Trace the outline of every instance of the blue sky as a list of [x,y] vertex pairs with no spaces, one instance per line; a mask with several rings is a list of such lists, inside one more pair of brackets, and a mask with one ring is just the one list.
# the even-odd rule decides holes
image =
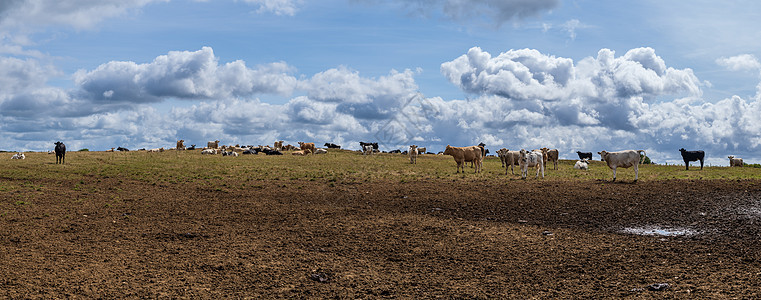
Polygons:
[[727,155],[743,157],[747,163],[761,161],[760,75],[761,21],[753,15],[761,6],[757,1],[682,1],[440,0],[395,1],[365,0],[232,0],[228,1],[150,0],[91,1],[13,0],[0,3],[0,150],[49,150],[58,139],[73,149],[103,150],[120,146],[131,148],[171,147],[178,138],[199,146],[218,138],[222,144],[272,144],[275,140],[341,143],[345,148],[358,148],[358,141],[379,141],[386,151],[415,143],[436,150],[448,144],[462,146],[485,142],[490,149],[559,148],[562,158],[573,158],[575,151],[644,149],[655,162],[680,162],[678,148],[704,149],[712,165],[728,165]]

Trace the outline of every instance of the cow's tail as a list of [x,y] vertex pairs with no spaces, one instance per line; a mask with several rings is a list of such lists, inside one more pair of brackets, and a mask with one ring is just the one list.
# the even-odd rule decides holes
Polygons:
[[637,150],[637,152],[640,156],[640,158],[639,165],[640,163],[641,165],[644,160],[646,156],[646,154],[645,150]]

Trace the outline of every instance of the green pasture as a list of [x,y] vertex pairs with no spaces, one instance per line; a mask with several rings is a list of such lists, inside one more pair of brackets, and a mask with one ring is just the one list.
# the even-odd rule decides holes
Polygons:
[[[142,181],[149,184],[173,184],[189,182],[200,182],[215,186],[224,186],[226,180],[243,182],[243,187],[254,186],[261,181],[280,181],[285,182],[303,180],[324,182],[328,184],[345,183],[359,183],[374,180],[405,182],[420,180],[503,180],[507,183],[522,180],[517,165],[514,174],[506,174],[498,157],[488,157],[484,160],[482,173],[476,175],[469,166],[465,168],[465,173],[455,173],[456,165],[451,156],[431,155],[421,155],[415,164],[410,164],[408,156],[399,154],[380,154],[365,156],[357,152],[332,150],[325,155],[293,156],[287,152],[282,156],[250,155],[235,157],[224,157],[220,155],[201,155],[200,150],[188,151],[170,151],[151,153],[142,151],[120,152],[67,152],[65,165],[55,165],[55,154],[30,152],[25,160],[11,160],[12,153],[2,153],[0,157],[0,191],[7,189],[9,184],[24,182],[34,185],[64,181],[99,180],[108,178]],[[702,170],[694,165],[686,172],[683,165],[640,165],[640,181],[676,179],[708,180],[713,179],[761,179],[761,169],[746,167],[706,167]],[[573,170],[574,160],[561,160],[556,171],[551,164],[547,167],[544,180],[612,180],[612,171],[601,161],[592,161],[588,171]],[[621,181],[633,181],[634,170],[619,168],[617,179]],[[530,169],[528,180],[537,180]]]

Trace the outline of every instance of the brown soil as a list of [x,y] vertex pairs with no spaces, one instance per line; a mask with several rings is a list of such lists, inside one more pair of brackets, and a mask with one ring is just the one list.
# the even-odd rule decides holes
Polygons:
[[[29,184],[27,190],[0,193],[5,201],[0,219],[0,298],[221,298],[534,298],[607,298],[612,297],[761,298],[761,181],[648,181],[635,184],[598,181],[485,180],[473,179],[431,180],[404,183],[376,181],[358,184],[294,180],[250,182],[208,182],[156,185],[109,178],[93,178],[91,182],[40,182]],[[631,228],[656,229],[682,230],[689,234],[673,236],[630,234]],[[670,288],[652,292],[647,286],[666,282]]]

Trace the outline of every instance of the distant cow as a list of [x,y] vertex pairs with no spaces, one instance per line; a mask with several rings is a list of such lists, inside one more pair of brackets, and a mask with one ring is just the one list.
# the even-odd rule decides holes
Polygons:
[[184,140],[180,139],[182,140],[177,141],[176,146],[176,150],[185,150],[186,148],[184,144]]
[[416,145],[411,145],[409,148],[408,153],[411,165],[412,164],[416,164],[416,160],[418,155],[418,150]]
[[377,142],[371,143],[364,142],[360,142],[360,144],[361,148],[364,152],[365,146],[369,145],[373,147],[371,148],[374,150],[378,150],[379,148],[379,147]]
[[425,154],[427,150],[426,147],[417,147],[417,150],[418,154]]
[[592,152],[582,152],[578,151],[576,152],[580,160],[585,160],[583,159],[591,160],[593,159],[592,154],[593,156]]
[[329,149],[340,149],[341,147],[342,146],[331,143],[326,143],[323,145]]
[[66,147],[63,142],[58,141],[54,144],[56,145],[55,149],[56,157],[56,164],[64,164],[65,159]]
[[728,156],[730,163],[730,167],[743,167],[744,163],[742,158],[736,158],[733,156]]
[[372,155],[373,153],[373,146],[371,145],[363,145],[363,150],[362,148],[363,155]]
[[275,143],[274,141],[274,146],[275,150],[284,150],[283,147],[283,142],[285,141],[276,141]]
[[[298,142],[301,151],[302,150],[310,150],[310,152],[305,154],[307,154],[314,153],[316,148],[315,147],[314,143],[312,143]],[[274,150],[278,150],[280,149],[276,149]]]
[[117,147],[116,150],[119,151],[127,152],[131,150],[128,149],[123,147]]
[[303,149],[305,150],[295,151],[291,153],[292,155],[301,156],[305,156],[311,153],[312,153],[310,149]]
[[25,159],[25,155],[24,154],[19,152],[20,153],[15,154],[10,158],[13,159],[18,159],[22,160]]
[[577,161],[574,166],[574,169],[584,170],[588,170],[588,162],[586,159],[582,159],[582,160]]
[[237,152],[233,151],[224,151],[226,152],[222,152],[222,156],[228,156],[237,157],[240,155]]
[[528,168],[536,168],[536,177],[537,179],[541,170],[542,178],[544,178],[545,169],[544,162],[544,156],[542,152],[536,150],[530,151],[525,150],[521,148],[520,152],[520,158],[519,163],[521,171],[521,176],[525,179],[528,173]]
[[559,151],[556,149],[549,149],[545,147],[541,149],[544,155],[546,160],[544,161],[546,166],[547,161],[548,162],[552,162],[554,166],[554,169],[557,170],[557,165],[559,157]]
[[478,173],[481,171],[482,167],[483,151],[483,147],[476,146],[462,147],[454,147],[447,145],[443,154],[453,156],[453,157],[457,164],[457,172],[458,174],[461,168],[464,174],[464,166],[465,162],[469,161],[474,162],[475,166],[475,172]]
[[642,159],[645,152],[644,150],[626,150],[624,151],[612,152],[602,151],[598,153],[613,171],[613,181],[617,180],[616,179],[616,168],[619,167],[625,168],[634,167],[635,173],[635,178],[634,182],[638,181],[638,167]]
[[203,149],[201,152],[202,155],[213,155],[217,154],[217,150],[215,149],[210,148],[208,149]]
[[327,154],[328,152],[328,150],[320,148],[317,148],[314,153],[315,154]]
[[701,169],[702,171],[705,153],[701,150],[695,151],[688,151],[683,148],[679,149],[679,150],[684,161],[685,162],[686,170],[689,170],[689,162],[694,161],[700,161]]
[[210,148],[215,149],[219,148],[219,140],[215,140],[215,141],[212,142],[212,141],[207,142],[207,148]]

